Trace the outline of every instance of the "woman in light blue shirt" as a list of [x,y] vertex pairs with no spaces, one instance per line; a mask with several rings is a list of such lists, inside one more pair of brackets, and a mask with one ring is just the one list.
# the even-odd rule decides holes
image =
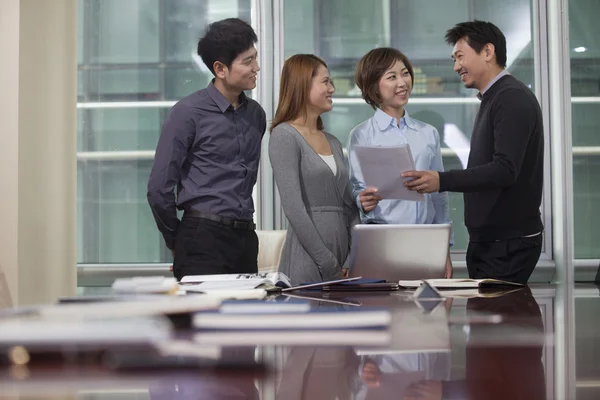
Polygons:
[[[430,125],[410,117],[405,109],[413,86],[414,75],[411,63],[405,55],[393,48],[377,48],[367,53],[358,63],[355,76],[355,80],[362,93],[364,100],[376,110],[373,117],[356,126],[351,132],[348,146],[353,194],[359,206],[362,223],[399,224],[443,224],[450,223],[447,193],[439,193],[425,194],[425,201],[385,200],[377,194],[377,189],[366,187],[354,150],[355,146],[393,146],[409,144],[414,160],[416,170],[428,170],[443,171],[439,134],[435,128]],[[449,254],[446,265],[446,277],[452,277],[452,265]]]

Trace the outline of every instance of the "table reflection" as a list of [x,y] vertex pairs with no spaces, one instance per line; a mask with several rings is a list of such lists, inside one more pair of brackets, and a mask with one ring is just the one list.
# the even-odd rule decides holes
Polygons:
[[546,387],[544,369],[542,358],[545,339],[543,321],[539,306],[528,287],[519,291],[496,298],[488,299],[469,299],[467,309],[469,313],[486,312],[502,315],[503,324],[513,328],[518,334],[511,335],[506,342],[485,343],[486,336],[489,336],[490,327],[485,325],[471,325],[470,330],[469,341],[466,352],[466,389],[469,399],[522,399],[533,400],[546,398]]
[[[432,308],[418,305],[409,293],[379,294],[337,294],[322,300],[312,299],[315,307],[355,308],[360,307],[385,307],[392,311],[391,341],[378,346],[357,343],[329,345],[311,343],[305,346],[287,347],[271,345],[245,348],[217,347],[220,368],[191,368],[170,358],[170,367],[154,363],[154,368],[120,369],[85,367],[62,370],[55,368],[42,370],[31,367],[27,376],[17,379],[10,374],[1,378],[0,386],[15,393],[40,395],[73,394],[84,389],[89,391],[109,389],[115,393],[121,390],[138,389],[148,393],[150,399],[216,399],[339,400],[401,399],[405,400],[460,399],[545,399],[548,392],[552,392],[553,381],[546,382],[546,375],[553,376],[552,344],[546,340],[552,336],[552,322],[547,313],[545,322],[539,306],[550,307],[541,297],[539,305],[528,287],[496,297],[460,299],[439,302]],[[193,332],[180,332],[176,340],[196,346]],[[181,347],[173,346],[181,357],[198,355],[196,351],[186,353]],[[274,374],[264,374],[264,362],[276,369]],[[550,374],[545,374],[544,361],[549,362]],[[548,324],[548,335],[544,330],[544,323]]]
[[[471,298],[466,301],[466,320],[456,323],[449,318],[450,324],[455,324],[463,334],[462,340],[466,342],[464,358],[466,363],[462,379],[451,379],[452,364],[451,347],[446,351],[436,351],[413,348],[415,334],[419,335],[419,327],[409,330],[402,326],[393,326],[395,339],[393,348],[364,349],[357,347],[323,348],[318,347],[282,349],[283,354],[276,399],[313,399],[318,400],[351,399],[361,400],[392,399],[416,400],[451,399],[520,399],[534,400],[546,398],[546,386],[543,359],[543,353],[546,337],[540,307],[528,287],[492,298]],[[395,324],[410,323],[418,324],[424,320],[406,317],[415,317],[415,310],[404,300],[395,304],[403,310],[401,318],[395,320]],[[370,304],[373,300],[364,295],[360,300],[364,304]],[[421,309],[425,319],[438,317]],[[424,324],[420,329],[430,328],[438,325]],[[440,306],[438,312],[446,312],[446,307]],[[453,336],[453,345],[461,341]],[[377,297],[375,302],[380,303],[384,297]],[[398,331],[407,334],[397,336]],[[423,337],[428,334],[423,329]]]
[[231,373],[224,372],[213,374],[208,374],[200,372],[194,377],[188,375],[181,379],[171,378],[149,384],[149,394],[151,400],[198,400],[203,399],[226,400],[259,400],[259,395],[253,375],[236,373],[234,366],[237,362],[241,365],[254,363],[255,357],[255,348],[222,348],[220,360],[223,364],[231,363],[232,367]]
[[472,298],[467,301],[467,316],[479,316],[483,314],[492,314],[501,317],[502,323],[498,325],[483,323],[472,323],[467,325],[466,368],[466,379],[450,381],[426,379],[410,385],[403,400],[464,399],[474,400],[515,399],[534,400],[546,398],[546,386],[544,368],[542,357],[546,337],[540,308],[528,287],[524,289],[494,298]]
[[276,394],[276,400],[300,400],[351,399],[353,389],[356,377],[356,373],[359,362],[359,358],[352,347],[328,348],[302,348],[289,348],[284,356],[285,360]]
[[449,352],[426,352],[421,353],[375,354],[367,354],[363,356],[359,369],[360,379],[355,391],[357,400],[370,400],[400,398],[411,395],[413,386],[425,382],[435,381],[440,382],[450,380],[451,361]]

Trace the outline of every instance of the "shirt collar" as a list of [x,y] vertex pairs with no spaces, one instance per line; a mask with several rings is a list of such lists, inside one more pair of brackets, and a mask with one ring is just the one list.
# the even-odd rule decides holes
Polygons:
[[[214,79],[208,84],[207,91],[212,100],[216,103],[220,110],[224,113],[228,108],[232,106],[232,105],[229,101],[214,85]],[[243,105],[246,102],[247,98],[244,92],[242,92],[239,97],[239,106]]]
[[500,79],[505,76],[511,74],[505,69],[504,69],[499,73],[498,73],[486,87],[483,91],[477,94],[478,99],[481,100],[483,96],[492,86],[494,84]]
[[[377,109],[373,118],[374,118],[380,130],[383,131],[390,127],[396,125],[396,118],[389,115],[382,110],[381,109]],[[405,114],[400,120],[400,127],[406,126],[411,129],[416,130],[415,122],[409,115],[405,109]]]

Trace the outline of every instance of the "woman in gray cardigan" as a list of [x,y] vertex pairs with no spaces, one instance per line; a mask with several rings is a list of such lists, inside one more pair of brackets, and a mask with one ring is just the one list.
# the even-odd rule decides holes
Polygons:
[[279,270],[289,276],[293,284],[331,280],[347,275],[345,264],[349,255],[352,226],[358,222],[358,211],[351,192],[348,171],[344,161],[342,146],[338,139],[325,131],[320,115],[331,110],[334,88],[325,62],[316,56],[307,54],[298,54],[288,58],[283,67],[280,85],[279,103],[271,128],[269,155],[284,212],[288,220],[289,225]]

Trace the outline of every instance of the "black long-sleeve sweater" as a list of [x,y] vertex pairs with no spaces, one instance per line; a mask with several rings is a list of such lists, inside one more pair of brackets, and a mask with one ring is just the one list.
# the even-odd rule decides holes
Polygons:
[[472,242],[484,242],[514,238],[534,234],[543,230],[540,212],[543,184],[543,170],[544,142],[542,112],[536,97],[528,87],[510,75],[506,75],[493,84],[483,95],[480,107],[474,123],[467,170],[454,170],[440,173],[440,191],[464,192],[465,214],[465,223]]

